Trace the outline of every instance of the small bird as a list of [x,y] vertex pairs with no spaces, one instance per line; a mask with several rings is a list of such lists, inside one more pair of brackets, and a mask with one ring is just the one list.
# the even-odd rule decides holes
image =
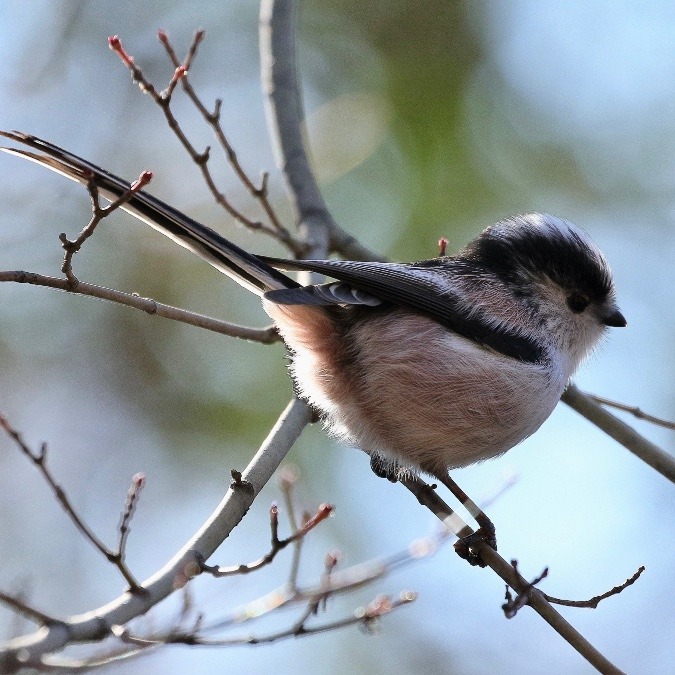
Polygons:
[[[463,501],[470,501],[448,475],[447,471],[500,455],[534,433],[551,414],[571,376],[609,328],[627,325],[617,306],[611,271],[602,253],[583,230],[568,221],[551,215],[535,213],[508,218],[488,227],[456,255],[408,263],[331,260],[285,260],[253,255],[142,190],[121,207],[190,250],[258,295],[291,353],[290,370],[299,394],[317,410],[330,432],[369,453],[374,471],[393,480],[401,471],[426,472],[445,484]],[[7,151],[31,159],[83,184],[93,179],[104,198],[114,200],[129,190],[129,183],[83,159],[39,138],[18,132],[0,133],[39,152],[2,148]],[[333,282],[302,286],[279,270],[307,270],[331,277]],[[486,538],[494,545],[488,517],[474,512]]]

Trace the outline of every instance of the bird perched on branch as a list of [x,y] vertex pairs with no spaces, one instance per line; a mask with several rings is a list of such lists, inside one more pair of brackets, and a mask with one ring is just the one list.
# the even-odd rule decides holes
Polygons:
[[[291,354],[291,372],[299,393],[319,412],[329,431],[368,452],[375,472],[393,479],[403,470],[427,472],[445,484],[472,510],[488,540],[494,539],[490,522],[447,475],[449,470],[502,454],[535,432],[552,412],[572,374],[609,328],[627,325],[616,304],[611,271],[603,255],[583,230],[563,219],[543,213],[511,217],[487,228],[456,255],[409,263],[326,260],[284,260],[249,254],[212,230],[141,190],[132,195],[122,208],[195,253],[262,298],[263,307],[275,323]],[[129,191],[129,183],[79,157],[32,135],[2,132],[4,136],[34,149],[5,149],[35,161],[81,183],[94,182],[102,196],[113,201]],[[325,275],[335,281],[303,287],[280,270],[307,270]]]

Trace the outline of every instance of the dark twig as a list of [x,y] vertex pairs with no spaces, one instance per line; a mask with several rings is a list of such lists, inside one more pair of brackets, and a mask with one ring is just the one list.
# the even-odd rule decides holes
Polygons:
[[59,620],[31,607],[21,599],[1,591],[0,592],[0,601],[18,613],[42,625],[50,625],[59,623]]
[[251,573],[269,564],[276,558],[277,554],[291,544],[303,538],[322,521],[329,517],[333,510],[333,506],[326,504],[320,505],[315,515],[306,521],[301,528],[285,539],[278,539],[278,508],[274,503],[270,509],[271,543],[271,547],[268,553],[254,562],[227,567],[202,565],[202,570],[215,577],[223,577]]
[[[270,202],[268,196],[268,183],[269,173],[263,172],[260,186],[256,186],[242,166],[233,147],[227,138],[222,127],[221,118],[222,100],[217,98],[213,112],[209,111],[191,84],[187,75],[181,79],[181,85],[188,97],[207,123],[211,127],[233,170],[237,177],[249,192],[259,203],[273,226],[280,231],[286,231]],[[198,48],[205,35],[205,30],[197,30],[186,57],[181,63],[165,31],[159,30],[158,36],[166,51],[173,65],[177,68],[182,65],[188,72]]]
[[54,493],[56,498],[79,532],[110,562],[116,567],[128,583],[131,592],[137,592],[141,590],[139,585],[125,563],[123,551],[113,551],[104,544],[98,537],[86,524],[76,511],[62,486],[58,484],[47,465],[47,443],[42,443],[39,450],[35,452],[25,443],[20,433],[13,428],[4,416],[0,413],[0,427],[10,436],[21,451],[36,467]]
[[[520,591],[515,597],[513,597],[507,584],[506,588],[505,597],[506,602],[502,605],[502,609],[506,618],[509,619],[514,618],[520,609],[529,603],[532,591],[540,581],[548,576],[548,567],[546,567],[539,576],[527,584],[525,588]],[[514,558],[511,562],[511,564],[515,572],[518,573],[517,562]]]
[[64,232],[59,235],[59,239],[65,252],[61,271],[66,275],[72,291],[79,283],[72,270],[72,259],[75,253],[79,251],[86,240],[91,237],[100,221],[127,202],[135,194],[151,181],[153,174],[149,171],[143,171],[138,179],[132,183],[129,189],[117,199],[105,207],[101,207],[98,189],[93,176],[88,181],[86,186],[90,196],[92,208],[92,215],[89,222],[74,240],[69,240]]
[[660,418],[644,412],[638,406],[632,406],[619,402],[592,394],[588,394],[594,401],[602,405],[614,408],[632,414],[634,417],[671,430],[675,430],[675,422]]
[[110,49],[118,55],[126,67],[131,71],[133,79],[139,86],[142,92],[148,94],[162,110],[168,125],[188,153],[193,162],[198,166],[207,185],[217,203],[223,207],[229,215],[242,224],[252,230],[259,231],[274,237],[286,245],[295,252],[300,252],[302,248],[286,229],[268,225],[260,221],[249,218],[234,206],[229,200],[224,193],[219,190],[208,166],[211,151],[208,147],[202,152],[198,152],[181,127],[171,108],[171,101],[173,92],[179,80],[184,79],[187,73],[187,68],[185,64],[181,64],[176,68],[169,84],[164,91],[159,92],[145,76],[130,54],[126,52],[118,36],[113,36],[108,39]]
[[[555,610],[538,589],[533,588],[528,604],[557,632],[592,665],[602,673],[621,674],[620,670],[615,666]],[[476,542],[475,547],[482,560],[517,593],[525,591],[531,585],[516,570],[493,549],[484,542]],[[411,477],[401,482],[417,499],[441,520],[447,523],[450,519],[462,522],[447,504],[419,477]],[[456,523],[452,528],[458,536],[465,537],[473,532],[467,525],[460,530]]]
[[261,343],[268,344],[280,341],[280,337],[275,327],[257,328],[242,326],[161,303],[152,299],[79,281],[74,288],[67,279],[52,277],[25,271],[0,271],[0,282],[8,282],[23,283],[47,287],[106,300],[134,308],[150,314],[192,325],[225,335]]
[[561,400],[585,417],[615,440],[671,481],[675,483],[675,459],[663,450],[649,441],[624,422],[607,411],[589,395],[581,391],[573,384],[569,384],[562,396]]
[[[645,566],[640,566],[636,572],[627,580],[604,593],[593,597],[587,600],[576,601],[557,598],[542,592],[542,596],[550,603],[569,607],[594,609],[605,599],[619,594],[629,586],[635,583],[645,570]],[[541,580],[548,576],[548,568],[544,568],[543,572],[537,577],[522,591],[515,597],[511,595],[509,587],[506,588],[506,601],[502,608],[507,619],[512,619],[522,607],[529,603],[532,591]],[[517,560],[511,560],[514,571],[518,572]]]
[[620,593],[629,586],[635,583],[645,570],[645,566],[640,566],[636,572],[629,578],[621,584],[602,594],[593,597],[587,600],[579,601],[566,600],[557,598],[544,593],[544,596],[548,602],[560,605],[581,608],[589,608],[596,609],[600,602],[610,597]]

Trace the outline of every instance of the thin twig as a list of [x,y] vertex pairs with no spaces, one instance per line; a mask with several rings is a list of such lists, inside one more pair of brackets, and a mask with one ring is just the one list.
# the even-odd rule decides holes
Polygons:
[[627,412],[637,418],[671,430],[675,430],[675,422],[674,422],[646,413],[636,406],[632,406],[593,394],[588,394],[594,401],[600,404]]
[[618,594],[622,592],[627,587],[635,583],[645,570],[645,566],[640,566],[636,572],[629,578],[621,584],[614,587],[610,590],[602,594],[593,597],[587,600],[577,601],[568,600],[557,598],[544,593],[544,596],[548,602],[565,606],[580,608],[590,608],[595,609],[599,604],[603,600]]
[[131,199],[139,191],[152,180],[153,174],[149,171],[143,171],[138,179],[131,184],[130,188],[119,197],[105,207],[101,207],[98,189],[93,174],[88,180],[86,186],[90,196],[92,213],[91,219],[74,240],[69,240],[64,232],[59,235],[59,239],[64,250],[64,259],[61,270],[65,275],[72,289],[76,288],[79,283],[72,270],[72,258],[79,251],[86,240],[91,237],[100,222]]
[[[299,529],[295,512],[295,506],[293,500],[293,488],[297,479],[297,475],[293,469],[286,467],[282,472],[279,481],[286,507],[287,515],[292,532],[296,532]],[[297,538],[293,544],[293,552],[291,564],[289,570],[288,585],[291,590],[297,590],[297,583],[304,538]]]
[[21,599],[1,591],[0,592],[0,601],[16,612],[42,625],[50,625],[60,623],[59,620],[44,613],[28,605]]
[[142,92],[149,94],[162,111],[166,119],[168,125],[200,170],[203,178],[217,203],[223,207],[229,215],[242,224],[252,230],[262,232],[277,239],[294,251],[299,251],[303,249],[284,227],[280,229],[266,224],[260,221],[249,218],[234,206],[217,186],[208,166],[210,151],[209,147],[203,152],[198,152],[181,127],[171,108],[171,99],[174,88],[179,80],[185,77],[187,70],[183,65],[177,67],[169,84],[164,91],[159,92],[146,77],[131,55],[126,52],[118,36],[113,36],[108,39],[110,49],[118,55],[126,67],[131,71],[133,79],[137,83]]
[[242,326],[204,315],[161,303],[155,300],[132,293],[127,293],[80,281],[73,288],[67,279],[46,276],[35,272],[18,271],[0,271],[0,282],[22,283],[52,288],[76,294],[94,297],[130,307],[158,316],[229,336],[270,345],[281,340],[275,327],[257,328]]
[[[532,593],[538,583],[548,576],[548,567],[545,567],[541,573],[536,577],[522,590],[513,598],[508,585],[506,586],[505,599],[506,602],[502,605],[502,609],[506,618],[511,619],[515,617],[519,610],[529,603]],[[511,564],[515,572],[518,573],[517,561],[513,558]]]
[[133,476],[131,485],[127,493],[127,497],[121,517],[118,529],[119,534],[118,545],[118,552],[120,557],[124,559],[126,552],[126,545],[130,529],[130,523],[137,506],[140,492],[145,484],[145,477],[143,473],[138,473]]
[[317,525],[330,516],[333,510],[333,506],[326,504],[321,504],[313,517],[308,520],[301,528],[285,539],[278,539],[278,510],[276,504],[270,508],[271,544],[270,552],[257,560],[247,564],[241,564],[227,567],[202,565],[203,571],[217,578],[251,573],[269,564],[276,558],[277,554],[289,545],[302,539]]
[[75,509],[62,486],[57,482],[47,465],[47,443],[42,443],[38,451],[33,451],[24,441],[20,433],[14,429],[5,417],[0,412],[0,426],[15,443],[21,451],[34,465],[39,471],[53,492],[57,500],[79,532],[110,562],[117,568],[129,585],[130,592],[135,593],[140,592],[140,587],[125,562],[123,553],[119,550],[115,551],[106,546],[81,518]]
[[624,422],[607,411],[589,395],[581,391],[573,384],[569,384],[562,396],[561,400],[585,417],[615,440],[671,481],[675,483],[675,459],[663,450],[649,441]]
[[130,646],[107,654],[101,657],[97,657],[80,659],[66,658],[59,656],[55,657],[50,655],[46,656],[41,664],[40,670],[50,672],[62,672],[68,675],[75,673],[90,673],[95,670],[113,665],[148,654],[148,650],[137,647]]
[[373,582],[390,574],[397,569],[433,555],[450,539],[452,533],[446,527],[437,532],[415,540],[402,550],[388,556],[371,559],[336,572],[336,566],[340,559],[340,555],[334,552],[327,555],[324,561],[324,572],[318,582],[305,586],[292,588],[286,584],[234,610],[231,614],[205,626],[204,631],[212,632],[225,629],[258,619],[272,612],[302,604],[314,603],[318,608],[324,600],[337,594],[349,593],[373,584]]
[[268,172],[263,172],[260,186],[256,186],[242,166],[238,159],[236,151],[228,140],[221,125],[221,116],[222,100],[217,98],[213,112],[209,112],[201,99],[192,86],[188,76],[192,61],[196,54],[198,47],[205,35],[205,31],[200,29],[196,32],[185,59],[181,63],[165,31],[159,30],[158,36],[166,51],[172,63],[176,67],[183,65],[187,72],[181,80],[181,85],[188,97],[207,123],[211,127],[233,170],[237,177],[249,192],[260,204],[273,226],[280,231],[286,231],[270,202],[268,196]]
[[207,638],[191,633],[182,633],[178,632],[157,638],[145,638],[133,635],[126,629],[119,629],[117,636],[126,643],[143,648],[159,646],[169,644],[182,644],[208,646],[227,646],[245,644],[253,645],[270,643],[291,637],[302,637],[335,630],[354,625],[361,625],[367,630],[372,630],[373,623],[383,616],[400,607],[409,604],[415,600],[417,596],[411,592],[404,592],[396,599],[391,599],[385,596],[379,596],[367,606],[356,610],[351,616],[316,626],[308,626],[306,622],[314,614],[313,605],[309,605],[301,617],[288,628],[265,635],[259,636],[238,636],[227,638]]

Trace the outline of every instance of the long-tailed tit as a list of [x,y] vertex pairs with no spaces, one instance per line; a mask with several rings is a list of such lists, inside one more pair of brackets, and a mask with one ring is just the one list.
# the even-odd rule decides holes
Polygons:
[[[585,232],[566,220],[541,213],[512,217],[489,227],[458,254],[411,263],[357,262],[339,260],[289,261],[252,255],[149,194],[139,191],[122,207],[258,294],[291,353],[291,372],[300,395],[319,411],[331,432],[369,453],[378,474],[392,476],[400,467],[427,472],[458,492],[446,471],[502,454],[535,432],[551,414],[572,374],[605,333],[607,328],[627,325],[617,306],[610,268],[601,253]],[[30,158],[83,184],[93,178],[103,197],[114,200],[129,189],[129,183],[52,144],[21,133],[2,134],[46,154],[14,149],[8,151]],[[279,270],[316,271],[337,281],[302,287]]]

